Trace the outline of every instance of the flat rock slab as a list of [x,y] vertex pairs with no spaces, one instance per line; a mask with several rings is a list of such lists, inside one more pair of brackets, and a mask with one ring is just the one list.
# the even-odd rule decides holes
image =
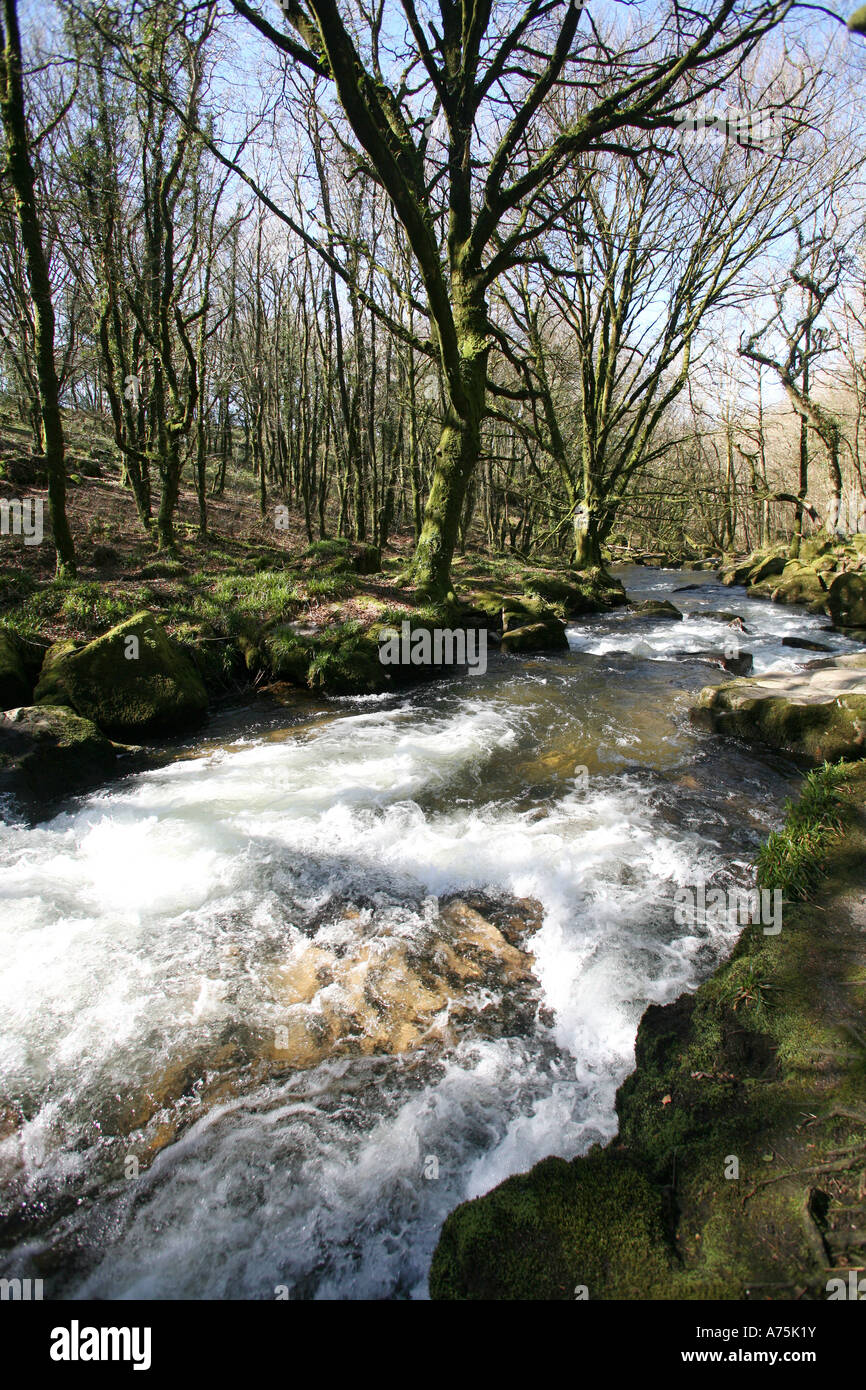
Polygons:
[[858,653],[818,662],[808,671],[744,678],[703,689],[691,714],[694,722],[724,734],[730,734],[820,762],[826,759],[859,758],[866,755],[866,653]]

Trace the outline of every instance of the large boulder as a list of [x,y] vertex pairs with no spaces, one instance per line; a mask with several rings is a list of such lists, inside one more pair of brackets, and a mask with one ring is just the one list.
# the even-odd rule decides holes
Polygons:
[[207,712],[206,688],[192,663],[151,614],[142,611],[81,648],[70,642],[58,643],[47,653],[34,697],[35,704],[68,707],[98,725],[110,737],[126,740],[183,729],[199,723]]
[[8,710],[0,716],[0,790],[26,800],[49,801],[97,784],[113,771],[116,755],[115,748],[93,722],[62,706],[53,707],[37,705]]
[[677,607],[667,600],[648,600],[637,602],[632,605],[632,610],[635,615],[642,618],[683,620],[684,615]]
[[600,567],[584,571],[570,570],[564,572],[550,571],[536,571],[527,576],[523,584],[523,590],[532,607],[541,605],[562,619],[577,617],[624,605],[628,599],[620,581]]
[[844,627],[866,627],[866,576],[860,573],[844,572],[836,576],[830,585],[827,597],[827,609],[834,625]]
[[21,643],[14,633],[0,629],[0,707],[4,710],[29,703],[32,691],[32,684],[28,678],[25,666]]
[[761,561],[750,570],[748,580],[750,585],[759,584],[767,579],[782,573],[785,567],[786,561],[784,556],[772,555]]
[[768,595],[775,603],[802,605],[811,613],[826,613],[828,609],[828,592],[826,584],[813,568],[793,563],[786,567],[778,582],[768,581],[762,586],[762,592]]
[[724,734],[731,734],[818,762],[842,758],[857,759],[866,756],[866,654],[855,654],[817,663],[814,668],[793,674],[768,675],[732,681],[703,689],[691,714],[694,722]]
[[511,654],[549,651],[568,650],[568,642],[564,624],[556,618],[548,618],[543,620],[507,630],[503,635],[501,643],[501,651]]

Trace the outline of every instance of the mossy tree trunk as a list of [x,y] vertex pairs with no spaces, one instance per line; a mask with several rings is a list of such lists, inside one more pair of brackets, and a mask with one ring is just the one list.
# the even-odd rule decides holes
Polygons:
[[14,193],[16,213],[20,229],[33,312],[35,357],[39,399],[40,444],[44,455],[58,576],[75,575],[75,551],[66,513],[66,495],[64,438],[59,402],[59,384],[54,357],[55,321],[49,272],[36,196],[36,176],[29,149],[24,97],[21,44],[16,0],[3,0],[0,40],[3,52],[0,61],[0,107],[6,150],[6,172]]
[[448,382],[448,401],[436,451],[434,473],[411,571],[417,589],[437,600],[447,598],[451,592],[450,572],[468,487],[480,456],[482,424],[485,412],[489,341],[486,330],[487,310],[483,294],[477,291],[457,292],[461,310],[457,335],[459,370],[457,383]]

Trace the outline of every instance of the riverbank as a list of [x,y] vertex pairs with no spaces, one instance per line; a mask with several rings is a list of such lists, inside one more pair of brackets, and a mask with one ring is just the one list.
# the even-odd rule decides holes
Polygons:
[[834,538],[822,532],[817,532],[800,542],[798,555],[792,558],[790,543],[784,542],[755,551],[749,556],[726,560],[719,572],[720,581],[727,586],[744,585],[753,597],[767,598],[776,603],[804,606],[811,613],[828,615],[838,630],[856,632],[866,627],[866,536],[856,534],[845,540]]
[[[571,1162],[551,1157],[453,1212],[445,1222],[431,1267],[430,1292],[438,1299],[791,1299],[826,1299],[866,1256],[866,894],[862,875],[866,854],[866,767],[843,765],[811,773],[799,802],[789,809],[786,833],[772,837],[759,859],[759,882],[784,893],[783,928],[773,936],[759,924],[746,926],[730,958],[694,993],[646,1010],[637,1033],[634,1070],[617,1092],[618,1135]],[[821,874],[821,885],[809,901],[796,900]]]

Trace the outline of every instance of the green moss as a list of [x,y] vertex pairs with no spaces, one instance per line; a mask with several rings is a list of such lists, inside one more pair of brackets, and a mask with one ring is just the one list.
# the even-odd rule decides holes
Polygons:
[[201,720],[207,708],[207,694],[197,670],[152,615],[142,612],[78,649],[72,641],[56,644],[47,654],[34,697],[35,704],[66,706],[95,723],[112,738],[129,739],[191,725]]
[[510,1178],[487,1195],[458,1208],[445,1222],[430,1272],[430,1293],[434,1299],[498,1299],[651,1298],[665,1295],[670,1286],[671,1255],[666,1238],[662,1196],[654,1186],[629,1163],[594,1154],[572,1164],[557,1158],[545,1159],[528,1174]]

